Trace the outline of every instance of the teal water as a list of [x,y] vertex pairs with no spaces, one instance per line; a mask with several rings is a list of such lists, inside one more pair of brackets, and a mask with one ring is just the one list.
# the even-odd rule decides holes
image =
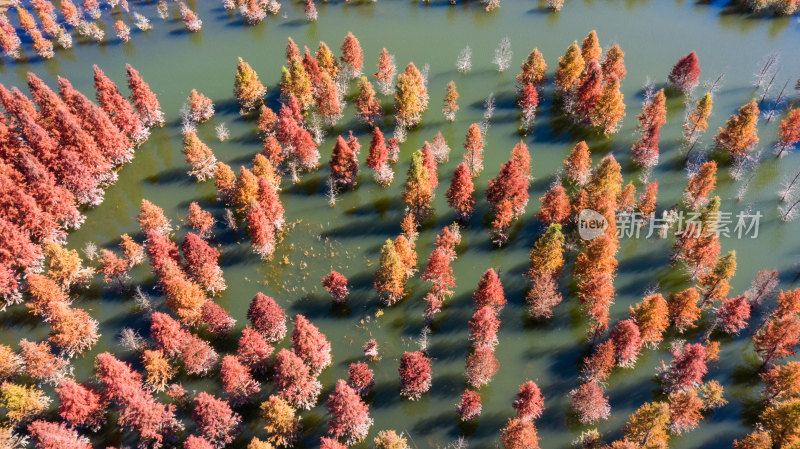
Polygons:
[[[716,95],[707,143],[732,112],[755,96],[751,80],[760,60],[771,51],[782,55],[776,90],[800,73],[796,47],[800,32],[794,19],[763,19],[735,14],[715,3],[698,5],[690,1],[571,1],[560,14],[549,14],[535,1],[505,1],[500,9],[488,15],[476,4],[453,6],[382,0],[377,3],[320,3],[318,23],[308,24],[303,17],[302,3],[285,4],[279,15],[249,28],[223,10],[219,1],[193,4],[203,21],[202,33],[186,34],[180,21],[162,22],[149,6],[140,6],[155,26],[148,33],[134,32],[131,42],[84,43],[49,61],[0,65],[0,83],[24,87],[24,74],[32,70],[53,86],[57,75],[68,77],[79,90],[92,94],[91,64],[97,64],[122,87],[126,61],[138,69],[158,95],[169,124],[155,131],[99,207],[87,212],[86,224],[70,236],[69,247],[80,248],[90,241],[104,247],[117,245],[120,234],[139,231],[135,218],[142,197],[160,205],[179,228],[175,239],[182,239],[189,202],[196,201],[222,219],[212,183],[198,184],[185,175],[178,110],[193,87],[213,99],[218,113],[198,131],[219,159],[233,166],[248,165],[260,148],[253,121],[242,121],[231,94],[236,57],[241,56],[255,68],[275,99],[287,36],[313,49],[321,39],[336,51],[347,31],[353,31],[364,47],[366,72],[370,74],[383,46],[395,55],[399,70],[412,60],[420,67],[430,63],[430,109],[402,147],[394,184],[385,190],[374,184],[364,169],[358,189],[343,194],[333,209],[323,195],[332,140],[321,145],[323,168],[294,186],[285,180],[281,194],[288,222],[297,223],[268,263],[251,253],[245,233],[217,229],[215,241],[222,249],[221,263],[229,287],[217,301],[238,320],[237,330],[245,325],[248,302],[258,290],[272,296],[291,314],[304,313],[327,335],[333,346],[334,365],[322,373],[323,400],[338,378],[346,377],[348,364],[362,357],[361,345],[370,338],[378,339],[383,360],[374,364],[377,392],[369,399],[375,424],[370,438],[383,428],[405,432],[415,448],[435,448],[463,434],[474,448],[493,447],[507,418],[513,416],[511,404],[518,386],[530,378],[538,383],[546,397],[546,412],[537,422],[542,448],[566,447],[585,429],[568,416],[567,392],[578,385],[577,368],[590,347],[585,340],[586,323],[572,294],[567,296],[552,320],[542,323],[528,322],[523,310],[528,252],[541,228],[533,216],[562,161],[576,142],[587,138],[595,161],[612,152],[623,164],[626,179],[638,180],[628,158],[644,84],[649,78],[660,87],[677,58],[696,49],[706,82],[726,73],[724,84]],[[435,234],[454,219],[443,196],[460,155],[467,126],[482,119],[484,99],[493,92],[498,106],[488,133],[484,174],[477,181],[479,208],[467,228],[454,265],[457,291],[433,327],[430,344],[434,375],[432,391],[415,403],[398,397],[397,361],[404,351],[414,350],[423,322],[425,284],[414,278],[407,298],[376,319],[380,304],[371,284],[382,242],[397,235],[402,212],[400,193],[410,154],[441,130],[453,150],[450,161],[439,167],[435,222],[422,230],[417,249],[422,267],[433,245]],[[621,131],[610,139],[592,137],[567,127],[551,114],[549,98],[539,109],[533,134],[525,138],[534,159],[531,201],[508,246],[498,251],[491,245],[484,224],[485,188],[518,140],[513,78],[523,58],[535,46],[546,56],[550,75],[569,44],[582,38],[596,28],[604,49],[618,42],[624,50],[628,74],[623,86],[628,113]],[[722,169],[718,191],[725,211],[758,210],[764,214],[758,239],[722,239],[723,251],[736,249],[740,257],[733,293],[743,292],[760,269],[779,269],[782,289],[796,287],[799,224],[778,221],[776,191],[782,178],[798,171],[798,154],[777,161],[770,155],[778,122],[760,122],[759,131],[765,157],[743,202],[736,202],[737,186]],[[499,270],[510,303],[503,311],[497,356],[502,367],[492,382],[481,390],[483,413],[476,425],[460,425],[454,410],[464,386],[463,367],[469,346],[467,323],[472,313],[471,295],[480,276],[489,266]],[[748,330],[735,339],[723,338],[721,361],[706,376],[724,383],[729,404],[706,417],[698,429],[670,441],[675,448],[722,448],[752,427],[758,394]],[[657,285],[666,294],[686,287],[669,265],[670,241],[623,240],[611,321],[627,317],[628,307]],[[102,340],[92,351],[74,362],[77,379],[90,379],[94,355],[108,350],[132,362],[137,358],[115,342],[122,327],[133,327],[146,336],[147,321],[133,310],[132,291],[121,293],[97,284],[75,300],[101,322]],[[656,396],[655,366],[670,358],[665,341],[659,351],[645,350],[635,369],[615,371],[608,384],[613,417],[597,426],[609,441],[618,436],[630,412]],[[686,180],[678,155],[683,99],[671,96],[661,144],[661,161],[652,176],[660,182],[659,211],[678,202]],[[2,315],[2,341],[11,344],[22,338],[45,338],[47,331],[17,307]],[[333,267],[349,277],[352,291],[348,310],[333,309],[319,281]],[[303,414],[305,447],[315,447],[326,428],[323,406]],[[446,84],[454,79],[461,95],[456,123],[446,123],[439,111]],[[499,75],[491,63],[494,48],[508,35],[515,55],[512,68]],[[361,140],[363,163],[370,134],[355,121],[351,102],[332,136],[352,129]],[[252,435],[263,437],[254,407],[243,409],[243,435],[230,447],[243,447]],[[143,285],[159,308],[164,307],[146,267],[136,269],[130,285]],[[455,71],[456,56],[466,44],[473,48],[473,70],[466,76]],[[134,444],[131,435],[107,431],[93,440],[98,445]],[[188,388],[219,391],[214,378],[181,378]],[[223,122],[231,129],[231,139],[219,144],[212,128]],[[234,338],[212,342],[221,353],[233,349]],[[189,414],[182,413],[191,432]]]

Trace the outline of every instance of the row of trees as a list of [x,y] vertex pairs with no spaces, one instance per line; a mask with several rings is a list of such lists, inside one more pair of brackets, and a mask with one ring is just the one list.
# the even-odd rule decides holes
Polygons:
[[[54,42],[64,49],[72,48],[73,44],[73,34],[79,38],[100,42],[105,39],[105,32],[100,21],[103,7],[98,0],[84,0],[77,5],[71,0],[63,0],[57,8],[51,0],[33,0],[31,4],[33,12],[19,1],[11,8],[16,14],[16,27],[12,22],[6,12],[0,14],[0,47],[8,58],[18,61],[24,57],[20,34],[24,33],[31,39],[33,51],[42,59],[54,58]],[[148,18],[138,11],[132,9],[127,0],[113,0],[108,2],[113,31],[116,37],[125,43],[131,39],[131,28],[130,23],[143,33],[154,27]],[[184,25],[189,31],[200,31],[202,22],[194,11],[181,1],[175,3]],[[170,8],[167,0],[159,0],[155,9],[160,18],[166,21],[170,16]]]
[[134,68],[127,66],[128,87],[131,91],[130,101],[122,96],[116,84],[95,65],[94,77],[98,106],[77,90],[65,78],[58,78],[59,92],[55,92],[32,72],[27,75],[33,101],[16,88],[9,90],[0,84],[0,103],[5,111],[0,117],[0,131],[3,151],[0,155],[0,187],[3,191],[3,203],[0,209],[0,226],[3,230],[2,249],[0,259],[0,292],[6,305],[18,302],[22,276],[40,271],[45,254],[41,245],[51,242],[63,242],[69,229],[78,228],[84,219],[79,206],[94,206],[102,202],[105,188],[116,180],[116,170],[132,159],[134,149],[148,138],[150,127],[163,125],[164,119],[156,96]]

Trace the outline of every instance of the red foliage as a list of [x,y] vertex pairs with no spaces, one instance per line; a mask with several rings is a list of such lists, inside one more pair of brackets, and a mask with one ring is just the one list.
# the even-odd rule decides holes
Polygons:
[[518,418],[510,418],[506,426],[501,431],[500,437],[503,449],[539,449],[539,440],[536,429],[532,421]]
[[702,418],[702,411],[704,407],[703,400],[693,391],[680,392],[670,395],[669,400],[670,424],[669,428],[673,433],[680,434],[686,431],[695,429]]
[[311,368],[312,372],[318,373],[331,364],[331,346],[325,335],[304,316],[298,314],[295,318],[295,329],[291,337],[294,352]]
[[668,79],[674,86],[684,92],[689,92],[695,88],[698,84],[701,71],[698,58],[694,50],[692,52],[682,57],[675,65],[669,75]]
[[66,79],[58,77],[59,93],[71,113],[75,115],[81,122],[82,127],[91,133],[96,143],[107,159],[116,164],[121,164],[130,161],[134,155],[131,141],[112,121],[107,113],[88,99],[85,95],[73,88],[72,84]]
[[721,305],[717,308],[716,323],[725,332],[729,334],[736,334],[749,325],[747,321],[750,317],[751,311],[751,307],[743,294],[736,297],[727,299],[723,299]]
[[287,332],[285,312],[273,299],[259,292],[255,296],[251,302],[247,313],[247,317],[250,321],[254,329],[261,333],[270,343],[278,342],[284,338]]
[[513,407],[517,410],[517,416],[524,420],[534,420],[540,417],[544,409],[544,398],[538,386],[532,381],[528,381],[519,387],[519,391],[513,403]]
[[631,368],[634,366],[642,345],[639,329],[635,322],[630,319],[618,322],[611,334],[611,340],[614,344],[616,360],[620,367]]
[[475,388],[478,388],[483,385],[488,384],[499,369],[499,364],[495,356],[493,347],[482,346],[474,348],[472,354],[467,357],[466,362],[465,376],[469,385]]
[[204,325],[205,324],[208,331],[216,335],[221,335],[228,334],[233,328],[236,322],[222,307],[210,300],[206,300],[201,307],[201,315],[200,319]]
[[349,31],[341,47],[342,54],[341,59],[342,63],[349,69],[348,75],[352,78],[356,77],[360,75],[364,59],[363,51],[357,38]]
[[789,314],[782,316],[773,318],[754,335],[753,338],[755,349],[763,361],[765,365],[779,359],[795,355],[796,351],[795,349],[800,343],[800,318],[795,314]]
[[600,64],[596,59],[588,62],[577,91],[577,106],[576,111],[583,121],[589,121],[589,115],[594,108],[596,102],[602,92],[603,88],[604,75]]
[[276,243],[275,228],[271,225],[267,216],[261,205],[257,203],[253,203],[250,207],[246,219],[248,235],[254,251],[263,259],[268,259],[274,252]]
[[141,119],[132,106],[120,93],[116,85],[96,65],[93,66],[94,74],[94,85],[96,90],[98,102],[118,128],[135,142],[140,143],[146,139],[148,132],[144,126]]
[[331,294],[335,303],[340,304],[344,303],[349,292],[347,285],[347,278],[335,270],[331,270],[329,274],[323,278],[322,283],[323,287]]
[[66,378],[59,383],[56,391],[58,395],[60,403],[58,410],[59,416],[65,421],[72,426],[85,428],[91,431],[97,431],[105,422],[105,403],[98,392],[92,387],[79,384],[72,379]]
[[455,278],[450,263],[452,259],[448,251],[443,248],[434,248],[429,257],[426,268],[421,275],[421,280],[432,282],[431,293],[441,300],[451,296],[453,293],[452,289],[455,285]]
[[459,221],[466,222],[474,211],[475,201],[473,197],[474,190],[474,184],[467,164],[463,162],[458,165],[446,194],[450,207],[453,208]]
[[687,344],[678,351],[673,351],[673,359],[669,367],[665,369],[662,376],[665,392],[670,393],[690,390],[699,386],[702,382],[703,377],[707,372],[707,353],[704,346],[700,344]]
[[193,435],[190,435],[185,441],[183,445],[183,449],[214,449],[214,446],[207,440],[205,438]]
[[33,445],[36,449],[91,449],[92,447],[88,439],[82,436],[76,431],[67,427],[64,423],[54,423],[41,420],[38,420],[28,425],[27,429],[30,434]]
[[179,426],[172,407],[165,406],[155,400],[150,392],[144,390],[141,375],[131,369],[129,365],[117,359],[109,353],[102,353],[96,358],[97,375],[104,388],[104,396],[117,405],[119,409],[117,422],[118,426],[130,428],[136,431],[142,439],[147,441],[155,447],[159,447],[166,436],[176,430]]
[[365,439],[373,422],[369,415],[368,405],[363,402],[357,392],[343,380],[339,378],[327,401],[326,407],[331,417],[328,423],[328,434],[336,438],[344,438],[346,445],[354,445]]
[[232,442],[238,432],[237,429],[241,422],[241,418],[238,414],[233,412],[227,402],[217,398],[205,392],[200,392],[194,400],[193,419],[196,425],[196,429],[213,445],[222,447]]
[[358,167],[358,162],[354,151],[340,135],[337,138],[332,154],[330,162],[331,174],[332,179],[338,184],[344,186],[353,186],[357,183]]
[[575,412],[580,422],[584,424],[590,424],[602,419],[607,419],[610,415],[610,407],[608,397],[604,396],[603,390],[595,380],[582,384],[576,389],[572,390],[569,394],[571,399],[572,408]]
[[164,123],[164,115],[161,110],[160,105],[156,96],[151,90],[149,86],[143,79],[137,70],[128,64],[126,64],[126,72],[128,79],[128,86],[131,91],[131,100],[135,106],[143,121],[145,126],[152,127],[156,125],[162,126]]
[[432,381],[431,360],[419,350],[414,352],[405,352],[400,361],[399,369],[400,379],[400,395],[414,401],[418,399],[431,388]]
[[383,134],[378,127],[374,127],[372,133],[369,150],[366,162],[368,167],[375,171],[379,171],[387,164],[389,156],[389,151]]
[[322,437],[320,441],[319,449],[347,449],[347,446],[338,442],[338,441],[332,438]]
[[222,270],[219,266],[218,261],[220,254],[218,250],[210,246],[207,242],[197,235],[191,232],[187,234],[181,247],[184,257],[185,265],[185,269],[188,275],[210,293],[214,295],[227,288],[225,281],[222,276]]
[[266,367],[270,356],[274,349],[268,342],[263,335],[249,325],[242,330],[242,334],[238,341],[237,351],[237,355],[243,363],[250,367],[252,370],[262,372]]
[[156,343],[157,347],[169,357],[173,357],[178,355],[187,338],[188,332],[182,327],[180,323],[165,313],[155,312],[151,317],[150,333],[152,340]]
[[503,288],[498,275],[494,269],[490,268],[481,276],[477,289],[472,296],[476,309],[485,306],[491,306],[498,310],[502,309],[507,302],[505,297]]
[[571,213],[571,206],[565,188],[559,183],[554,185],[539,199],[542,204],[540,212],[537,215],[537,219],[545,225],[553,223],[565,224],[570,217]]
[[292,352],[286,349],[282,349],[277,354],[274,361],[274,369],[273,380],[281,398],[300,408],[308,410],[316,404],[319,395],[321,391],[321,385],[312,374],[309,367],[303,363],[303,360]]
[[487,305],[479,308],[474,314],[470,322],[470,339],[474,347],[479,347],[483,346],[492,347],[496,346],[498,343],[497,333],[499,329],[500,322],[495,309]]
[[374,376],[373,372],[365,362],[356,362],[350,364],[348,372],[348,383],[359,395],[364,396],[370,393],[374,385]]
[[457,407],[457,411],[462,421],[466,422],[474,420],[480,416],[482,409],[481,398],[479,393],[472,390],[466,389],[464,393],[461,396],[461,400]]
[[206,341],[192,334],[188,334],[188,336],[182,347],[180,356],[184,364],[187,374],[198,375],[207,375],[216,363],[218,358],[218,354],[214,350]]
[[222,360],[221,364],[220,375],[223,389],[228,395],[231,402],[234,406],[243,404],[250,401],[260,390],[261,385],[258,381],[254,380],[247,366],[241,363],[237,357],[232,355],[226,355]]
[[35,343],[23,338],[19,343],[20,349],[20,354],[25,364],[25,372],[31,377],[38,381],[45,383],[56,383],[65,376],[69,364],[68,360],[59,357],[54,354],[49,343],[45,342]]
[[666,123],[666,97],[662,89],[653,96],[643,107],[642,113],[637,117],[638,121],[637,130],[640,136],[633,145],[631,151],[634,162],[641,167],[652,167],[657,164],[659,157],[659,152],[660,130],[663,124]]
[[515,218],[523,214],[529,199],[528,191],[530,178],[529,174],[523,165],[524,161],[520,160],[518,154],[513,154],[520,152],[528,156],[528,151],[524,144],[520,144],[514,151],[508,161],[502,165],[500,171],[496,177],[489,181],[486,195],[491,209],[496,213],[499,206],[503,201],[510,201],[512,208],[512,217]]

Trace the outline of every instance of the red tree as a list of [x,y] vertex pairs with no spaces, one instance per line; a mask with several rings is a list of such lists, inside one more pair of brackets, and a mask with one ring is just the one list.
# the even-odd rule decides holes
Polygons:
[[503,449],[539,449],[539,440],[536,429],[532,421],[518,418],[510,418],[506,426],[501,431],[500,437]]
[[291,337],[294,352],[311,368],[312,372],[318,373],[331,364],[331,346],[325,335],[304,316],[298,314],[295,318],[295,329]]
[[357,183],[358,167],[358,162],[354,151],[341,136],[338,136],[333,151],[330,162],[331,174],[332,179],[338,184],[344,186],[353,186]]
[[200,321],[206,325],[206,329],[213,334],[218,335],[224,335],[229,333],[233,328],[236,322],[222,307],[210,300],[206,300],[201,307],[201,312]]
[[274,349],[268,342],[262,334],[252,327],[248,326],[242,330],[242,334],[238,341],[237,351],[237,355],[242,362],[255,371],[261,372],[266,369],[269,358]]
[[657,164],[659,157],[659,149],[660,131],[663,124],[666,123],[666,97],[662,89],[653,96],[650,100],[645,103],[642,113],[638,117],[638,122],[637,131],[640,137],[633,145],[631,151],[634,162],[641,167],[652,167]]
[[277,353],[274,362],[274,369],[273,380],[281,398],[289,402],[295,406],[307,410],[315,405],[321,390],[321,385],[312,374],[309,367],[304,363],[302,359],[287,349],[283,349]]
[[432,377],[431,364],[431,360],[419,350],[415,352],[405,352],[400,361],[399,369],[400,379],[400,395],[411,400],[417,400],[431,388]]
[[227,287],[222,276],[222,271],[218,264],[218,260],[220,255],[218,250],[212,247],[204,240],[197,235],[191,232],[187,234],[181,247],[184,257],[186,273],[194,280],[210,293],[214,295],[226,289]]
[[149,86],[143,79],[137,70],[130,65],[126,63],[126,72],[128,79],[128,86],[131,91],[131,100],[139,113],[145,126],[152,127],[157,125],[162,127],[164,123],[164,115],[161,110],[160,105],[156,96],[151,90]]
[[82,436],[76,431],[67,427],[65,424],[54,423],[41,420],[38,420],[28,425],[27,429],[30,434],[31,441],[36,449],[91,449],[92,447],[88,439]]
[[450,185],[446,194],[450,206],[455,212],[458,220],[462,222],[468,221],[474,209],[475,201],[473,197],[474,191],[474,184],[467,163],[463,162],[456,168]]
[[457,412],[459,415],[461,420],[465,422],[473,421],[480,416],[482,409],[481,398],[479,393],[472,390],[466,389],[464,393],[461,396],[461,400],[457,407]]
[[223,390],[227,393],[230,401],[234,406],[243,404],[249,402],[260,390],[261,384],[253,378],[247,366],[241,363],[237,357],[232,355],[227,355],[222,359],[220,373]]
[[121,164],[130,161],[134,155],[131,141],[112,121],[105,111],[93,103],[84,95],[75,89],[68,80],[58,77],[60,95],[66,104],[70,112],[74,114],[81,122],[84,129],[91,133],[98,146],[108,159],[115,164]]
[[613,340],[608,340],[595,346],[593,353],[588,357],[584,359],[582,373],[583,377],[590,381],[598,382],[602,382],[607,379],[615,365],[615,346]]
[[369,151],[366,162],[367,166],[378,173],[388,162],[389,153],[384,136],[380,129],[376,126],[372,131]]
[[432,284],[430,292],[438,298],[443,300],[453,295],[452,289],[455,285],[455,279],[450,263],[452,259],[450,254],[447,249],[441,248],[434,248],[429,257],[426,268],[421,275],[421,279],[425,281],[430,281]]
[[250,304],[247,315],[254,329],[264,335],[268,342],[274,343],[282,340],[285,336],[287,331],[286,322],[286,315],[282,308],[271,298],[259,292],[255,295]]
[[241,420],[240,416],[232,411],[227,402],[217,398],[205,392],[200,392],[193,402],[194,406],[192,417],[196,425],[196,429],[213,445],[222,447],[232,442],[236,436]]
[[117,422],[118,426],[130,428],[136,431],[142,439],[147,441],[157,448],[165,438],[180,426],[175,418],[173,408],[165,406],[155,400],[150,392],[144,390],[141,375],[135,371],[127,364],[117,359],[109,353],[102,353],[96,357],[97,374],[103,387],[104,396],[119,407]]
[[694,50],[692,52],[682,57],[675,65],[670,73],[668,78],[671,84],[685,93],[691,92],[698,84],[701,71],[698,58]]
[[349,290],[347,286],[347,278],[340,273],[332,269],[329,274],[323,278],[322,283],[323,286],[333,298],[334,302],[338,304],[342,304],[346,302],[346,298],[349,293]]
[[340,378],[327,400],[326,407],[331,417],[328,423],[328,434],[336,438],[344,438],[346,445],[352,445],[357,444],[365,439],[373,422],[369,415],[368,405],[363,402],[357,392]]
[[671,393],[683,391],[688,391],[699,386],[702,382],[703,377],[707,371],[706,361],[707,359],[707,354],[704,346],[700,344],[687,344],[679,350],[673,351],[673,359],[669,367],[663,367],[662,380],[664,384],[664,388],[667,393]]
[[498,275],[494,269],[490,268],[482,275],[477,288],[472,297],[474,302],[475,308],[479,308],[485,306],[491,306],[498,310],[502,309],[507,302],[505,296],[503,288]]
[[500,325],[500,320],[498,319],[496,310],[490,306],[486,305],[479,308],[474,314],[470,322],[470,339],[474,347],[495,347],[498,343],[497,333]]
[[214,445],[211,444],[208,440],[203,437],[191,435],[184,441],[183,448],[186,449],[214,449]]
[[488,384],[499,369],[499,364],[495,356],[493,347],[482,346],[474,348],[472,354],[467,357],[466,362],[465,376],[469,385],[475,388]]
[[783,316],[775,317],[769,320],[766,326],[761,327],[753,337],[755,349],[763,361],[764,366],[777,360],[797,354],[795,349],[800,343],[800,318],[795,314],[788,314]]
[[348,385],[354,389],[359,395],[363,397],[371,392],[374,385],[374,376],[373,372],[365,362],[356,362],[350,364],[348,371]]
[[581,384],[577,389],[570,391],[569,395],[571,399],[572,408],[577,415],[579,421],[584,424],[590,424],[602,419],[607,419],[610,415],[610,410],[609,399],[604,394],[603,390],[598,383],[594,381]]
[[571,209],[568,196],[564,187],[559,183],[554,185],[539,199],[542,204],[540,211],[537,215],[537,219],[546,225],[554,223],[565,224],[571,215]]
[[96,65],[93,66],[94,72],[94,83],[98,101],[103,109],[120,130],[129,136],[137,144],[142,142],[148,137],[148,131],[144,126],[140,117],[131,105],[120,93],[116,85]]
[[341,47],[342,54],[341,59],[342,64],[347,70],[347,74],[351,79],[360,76],[363,65],[364,58],[363,51],[357,38],[349,31]]
[[747,321],[750,317],[751,311],[751,307],[743,294],[736,297],[722,300],[721,305],[717,308],[716,324],[721,327],[723,331],[729,334],[736,334],[749,325]]
[[72,426],[85,428],[91,431],[97,431],[105,422],[105,404],[99,393],[92,387],[79,384],[72,379],[66,378],[59,383],[56,391],[58,395],[60,403],[58,410],[59,416],[65,421]]
[[319,449],[347,449],[347,446],[338,442],[338,441],[332,438],[322,437],[320,441]]
[[611,341],[613,341],[617,363],[622,367],[627,368],[632,368],[635,363],[642,346],[642,341],[640,335],[639,328],[633,320],[629,319],[618,322],[611,334]]
[[487,190],[487,199],[491,209],[495,209],[504,201],[510,201],[512,208],[512,214],[515,219],[523,214],[529,199],[528,191],[530,178],[528,165],[530,157],[526,146],[520,143],[515,148],[511,156],[507,162],[503,164],[497,176],[490,181]]
[[544,409],[544,398],[538,386],[532,381],[528,381],[519,387],[519,391],[513,403],[513,407],[517,410],[517,416],[524,420],[534,420],[540,417]]

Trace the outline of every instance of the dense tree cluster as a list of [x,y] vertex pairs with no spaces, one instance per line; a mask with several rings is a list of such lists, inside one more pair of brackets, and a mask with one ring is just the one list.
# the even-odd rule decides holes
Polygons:
[[[252,121],[262,145],[249,166],[230,167],[200,137],[215,111],[211,99],[192,89],[182,113],[183,154],[197,182],[213,180],[219,208],[189,203],[185,231],[156,204],[143,199],[136,218],[141,233],[120,236],[118,249],[86,247],[86,263],[77,251],[63,246],[67,232],[83,221],[79,207],[96,205],[152,128],[166,122],[157,98],[136,70],[127,65],[128,100],[99,68],[94,69],[97,105],[59,77],[57,94],[33,73],[27,76],[32,99],[0,85],[0,242],[0,292],[8,307],[24,300],[27,310],[52,328],[45,340],[19,340],[18,350],[0,344],[0,403],[10,428],[0,427],[0,441],[23,434],[36,447],[90,448],[87,435],[113,424],[152,448],[181,442],[186,449],[209,449],[241,444],[242,418],[258,407],[263,432],[249,441],[248,448],[293,447],[321,417],[308,418],[304,411],[324,406],[326,431],[317,446],[336,449],[365,443],[373,425],[369,407],[385,396],[378,343],[368,326],[387,313],[382,307],[355,326],[370,332],[361,357],[335,361],[332,348],[341,335],[325,336],[325,311],[299,306],[276,293],[254,294],[241,327],[222,306],[228,286],[221,267],[234,262],[221,252],[241,226],[255,254],[275,265],[300,266],[278,246],[282,234],[300,223],[301,217],[286,217],[281,195],[285,175],[296,184],[303,173],[326,170],[328,203],[361,188],[359,132],[340,127],[347,100],[353,101],[359,122],[371,135],[365,163],[382,189],[390,186],[407,132],[420,126],[429,104],[428,68],[409,62],[399,74],[392,54],[382,48],[371,82],[360,41],[348,32],[337,55],[322,41],[314,52],[289,39],[281,79],[273,98],[251,64],[238,59],[233,90],[242,118]],[[710,125],[713,87],[700,98],[691,97],[700,82],[699,58],[692,52],[679,60],[667,77],[671,88],[647,90],[630,155],[644,175],[625,184],[622,166],[611,153],[594,163],[586,141],[575,143],[520,234],[533,179],[531,153],[521,140],[493,179],[481,180],[486,155],[497,151],[487,138],[494,105],[491,94],[483,121],[467,126],[461,159],[450,163],[449,129],[403,150],[410,159],[402,193],[403,218],[369,263],[375,294],[396,314],[404,297],[425,302],[423,331],[400,357],[385,357],[398,374],[399,396],[418,402],[432,389],[441,348],[428,341],[447,319],[456,296],[462,226],[478,227],[477,209],[495,245],[531,244],[523,303],[529,318],[542,322],[567,312],[563,300],[575,296],[573,321],[587,330],[588,344],[576,384],[565,389],[574,419],[588,427],[611,417],[610,379],[656,350],[670,350],[655,370],[660,390],[631,414],[617,441],[607,445],[595,429],[584,432],[577,443],[583,448],[667,448],[671,437],[696,429],[703,418],[725,403],[722,385],[711,377],[726,338],[751,338],[764,389],[757,427],[734,444],[738,448],[794,447],[800,440],[800,364],[792,359],[800,343],[800,290],[776,292],[778,272],[764,269],[745,293],[733,292],[737,252],[723,253],[718,232],[722,199],[715,195],[718,165],[726,159],[692,159],[682,201],[667,212],[659,238],[673,233],[680,213],[697,217],[671,239],[676,282],[645,291],[627,311],[613,309],[619,249],[617,218],[639,214],[648,224],[657,221],[659,181],[648,178],[657,163],[669,92],[684,92],[687,111],[681,135],[686,160]],[[553,76],[557,111],[607,137],[618,131],[626,109],[619,86],[626,76],[623,51],[617,44],[604,51],[594,30],[579,44],[576,40],[559,59]],[[518,284],[508,272],[520,267],[488,268],[477,282],[463,347],[467,356],[455,411],[462,422],[480,420],[489,385],[500,370],[497,351],[504,307],[516,308]],[[129,358],[103,352],[95,358],[95,379],[73,379],[72,359],[90,351],[99,340],[99,323],[71,301],[98,276],[125,294],[129,272],[148,258],[157,302],[137,287],[134,300],[144,319],[145,338],[129,327],[119,334]],[[518,388],[498,435],[504,448],[539,448],[536,420],[546,415],[544,384],[527,379]],[[716,150],[737,164],[757,159],[759,101],[741,106],[713,138]],[[531,132],[548,74],[543,54],[533,48],[516,77],[521,136]],[[314,278],[334,302],[333,314],[350,314],[364,294],[363,276],[340,263]],[[21,25],[41,54],[50,53],[44,41],[64,34],[49,1],[32,1],[44,35],[25,6],[13,5]],[[256,24],[280,8],[278,1],[225,0],[225,8],[238,10],[246,24]],[[800,141],[800,113],[794,107],[779,126],[775,152],[782,156]],[[451,175],[445,196],[454,215],[439,213],[435,220],[457,220],[429,238],[440,176]],[[594,239],[579,238],[579,219],[588,208],[605,218],[607,227]],[[381,429],[372,441],[377,448],[407,448],[412,435]],[[60,12],[88,29],[79,15],[98,15],[100,5],[94,0],[83,1],[82,10],[64,0]],[[456,123],[459,94],[452,80],[444,93],[442,112],[447,122]],[[9,56],[20,48],[4,15],[0,19],[0,44]],[[203,22],[181,1],[176,9],[188,30],[198,31]],[[503,40],[495,59],[501,72],[510,57],[510,42]],[[219,384],[214,392],[188,390],[199,378]],[[282,198],[318,188],[313,175]],[[328,368],[345,366],[348,374],[329,385]],[[131,31],[122,19],[113,25],[118,38],[127,40]],[[303,11],[310,21],[318,19],[314,0],[306,0]],[[394,121],[394,135],[387,139],[380,128]],[[293,312],[292,331],[287,340],[287,309]],[[330,151],[329,164],[321,169],[321,151]],[[51,386],[59,402],[49,414]],[[428,255],[423,268],[419,264],[418,250]]]

